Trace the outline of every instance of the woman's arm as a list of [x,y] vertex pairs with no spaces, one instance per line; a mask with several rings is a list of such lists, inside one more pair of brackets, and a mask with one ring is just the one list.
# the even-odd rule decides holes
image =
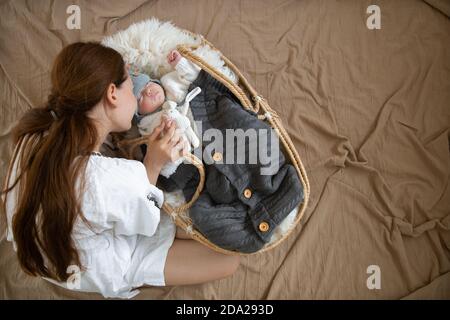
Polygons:
[[157,179],[161,170],[161,167],[159,167],[150,163],[146,165],[145,165],[147,172],[147,174],[149,181],[152,185],[156,185]]
[[[183,140],[180,134],[175,132],[176,124],[169,120],[163,120],[159,126],[154,129],[148,140],[147,147],[147,151],[143,162],[146,169],[148,178],[151,184],[156,185],[158,176],[162,168],[167,162],[176,160],[182,156],[181,152],[183,149]],[[163,132],[163,138],[159,137]]]

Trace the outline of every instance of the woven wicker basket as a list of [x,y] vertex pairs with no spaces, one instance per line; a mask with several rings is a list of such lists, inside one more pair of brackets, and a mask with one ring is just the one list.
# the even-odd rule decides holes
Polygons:
[[[256,113],[259,119],[266,121],[275,131],[278,135],[282,146],[284,149],[286,157],[295,168],[298,174],[304,190],[304,200],[299,206],[296,218],[288,231],[281,238],[267,244],[257,252],[251,253],[243,253],[224,249],[211,242],[196,230],[186,212],[197,199],[204,187],[205,175],[204,167],[201,160],[192,154],[189,154],[184,158],[198,169],[200,176],[200,180],[195,193],[191,200],[178,207],[173,207],[166,201],[163,205],[163,211],[171,216],[176,225],[180,227],[193,237],[192,238],[218,252],[233,255],[246,255],[264,252],[275,247],[288,237],[303,216],[309,200],[310,188],[309,182],[304,167],[298,154],[291,140],[283,126],[279,117],[262,96],[258,94],[232,62],[226,58],[223,54],[201,35],[194,34],[186,30],[182,30],[197,39],[201,40],[199,45],[178,45],[177,49],[182,56],[196,64],[228,88],[239,100],[244,108],[248,109]],[[238,86],[212,67],[209,64],[193,53],[194,50],[203,45],[207,45],[218,52],[229,68],[235,73],[239,80]],[[128,158],[132,158],[132,155],[137,147],[147,142],[147,136],[143,136],[138,138],[121,140],[117,144],[122,153]]]

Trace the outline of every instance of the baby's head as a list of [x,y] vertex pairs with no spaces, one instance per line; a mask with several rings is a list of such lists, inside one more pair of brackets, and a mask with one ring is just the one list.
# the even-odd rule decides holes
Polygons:
[[138,102],[137,110],[139,114],[144,115],[155,111],[164,103],[165,99],[165,94],[163,89],[161,85],[155,79],[151,79],[148,75],[140,73],[141,74],[134,74],[130,75],[132,79],[134,87],[133,92]]

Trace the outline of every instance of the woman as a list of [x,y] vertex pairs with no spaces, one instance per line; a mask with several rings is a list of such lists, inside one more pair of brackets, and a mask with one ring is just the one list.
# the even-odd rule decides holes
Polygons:
[[132,297],[138,293],[134,288],[144,285],[183,285],[200,283],[226,277],[234,273],[239,265],[239,257],[220,254],[200,244],[176,227],[166,214],[161,214],[159,208],[163,201],[162,192],[155,186],[158,175],[163,165],[180,157],[183,151],[182,139],[175,131],[175,124],[165,121],[149,136],[147,152],[143,163],[132,160],[104,157],[100,152],[100,147],[110,132],[121,132],[130,129],[137,102],[133,94],[133,86],[121,55],[114,50],[95,43],[74,43],[64,48],[56,58],[51,74],[52,90],[47,103],[43,108],[35,108],[25,114],[14,130],[15,150],[6,181],[7,188],[2,192],[7,222],[7,238],[14,244],[21,267],[30,275],[39,276],[70,289],[99,292],[106,297]]

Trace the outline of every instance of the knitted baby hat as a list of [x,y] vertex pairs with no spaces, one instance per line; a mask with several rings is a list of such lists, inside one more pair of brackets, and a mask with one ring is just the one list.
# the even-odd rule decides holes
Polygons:
[[134,86],[133,91],[134,96],[138,99],[139,98],[142,91],[147,84],[149,81],[157,83],[161,86],[161,82],[159,80],[151,78],[146,74],[142,73],[138,73],[136,74],[130,74],[130,76]]

